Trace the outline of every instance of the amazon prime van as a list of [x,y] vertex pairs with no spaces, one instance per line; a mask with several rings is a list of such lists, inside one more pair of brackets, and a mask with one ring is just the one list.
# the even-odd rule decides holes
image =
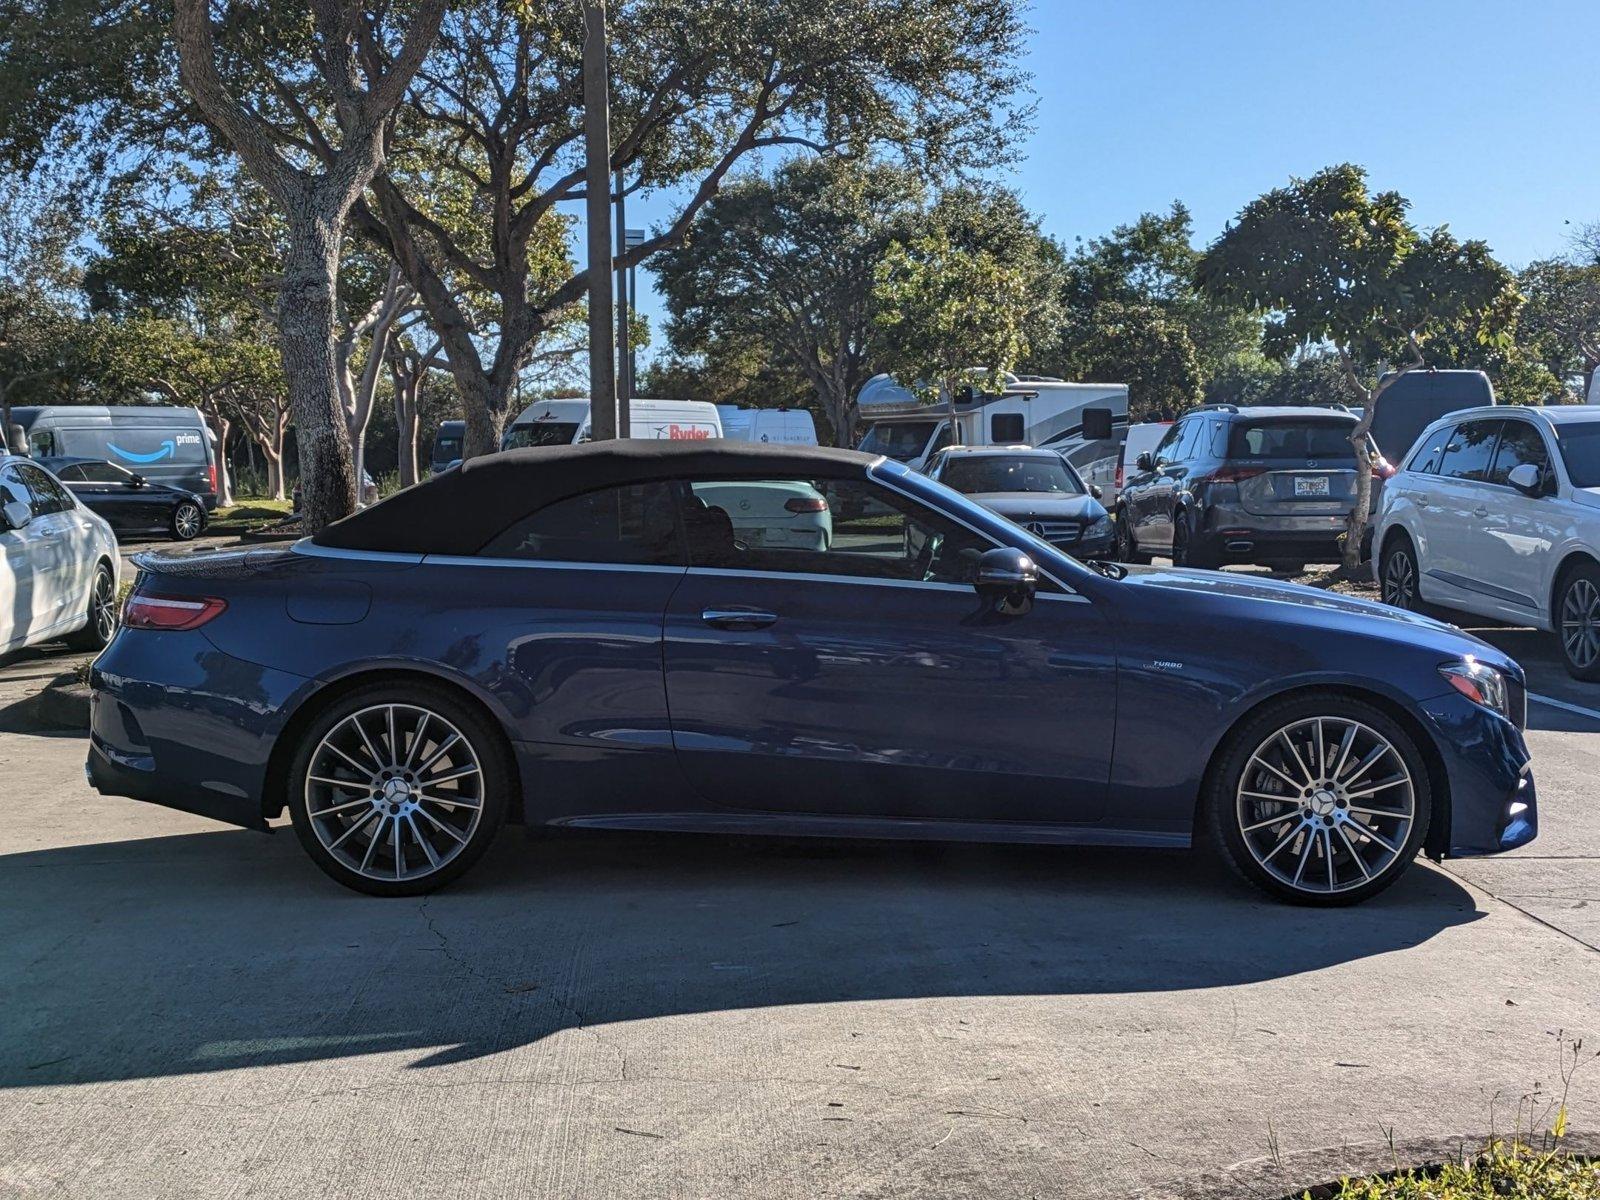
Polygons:
[[35,458],[71,456],[106,460],[156,483],[182,488],[201,496],[208,511],[216,507],[217,477],[214,437],[197,408],[176,406],[109,406],[52,405],[13,407],[12,423],[21,427],[28,453]]

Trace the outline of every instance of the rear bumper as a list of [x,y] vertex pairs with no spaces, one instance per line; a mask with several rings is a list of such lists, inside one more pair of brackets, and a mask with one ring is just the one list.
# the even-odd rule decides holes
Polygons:
[[85,768],[90,784],[102,794],[123,796],[254,829],[265,829],[262,798],[271,751],[285,714],[310,681],[237,659],[218,651],[200,632],[165,633],[143,630],[122,630],[91,669],[90,747]]
[[1425,703],[1418,707],[1441,751],[1450,793],[1448,828],[1430,832],[1429,851],[1452,857],[1480,856],[1508,851],[1533,841],[1538,831],[1537,796],[1529,752],[1522,734],[1510,723],[1459,696],[1449,695]]

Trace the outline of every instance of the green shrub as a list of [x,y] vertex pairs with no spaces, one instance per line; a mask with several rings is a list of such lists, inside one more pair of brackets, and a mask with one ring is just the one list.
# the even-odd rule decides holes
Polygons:
[[1577,1200],[1600,1200],[1600,1163],[1572,1155],[1561,1149],[1538,1149],[1519,1142],[1494,1142],[1471,1162],[1447,1164],[1436,1170],[1403,1171],[1390,1177],[1343,1181],[1335,1196],[1340,1200]]

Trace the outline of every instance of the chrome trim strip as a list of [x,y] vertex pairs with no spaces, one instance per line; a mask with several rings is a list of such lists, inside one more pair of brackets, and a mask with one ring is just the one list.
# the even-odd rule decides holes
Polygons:
[[931,581],[899,580],[843,575],[701,567],[690,567],[688,573],[692,576],[727,578],[748,578],[778,581],[789,580],[810,582],[927,589],[974,594],[972,586]]
[[[883,461],[882,457],[868,467],[868,475],[873,481],[919,505],[925,504],[924,500],[900,487],[877,473],[877,467]],[[1003,548],[991,535],[971,525],[960,517],[940,508],[940,514],[967,529],[974,534],[990,542],[993,546]],[[1041,567],[1040,572],[1043,576],[1064,589],[1069,595],[1084,599],[1074,588]]]
[[417,565],[423,561],[424,555],[410,553],[382,552],[319,546],[308,537],[294,542],[289,548],[291,552],[308,556],[363,561],[373,561],[403,563]]
[[657,573],[683,575],[687,567],[676,565],[615,563],[597,563],[557,560],[519,559],[513,558],[443,555],[426,555],[421,561],[426,565],[433,565],[576,571],[605,571],[635,573]]

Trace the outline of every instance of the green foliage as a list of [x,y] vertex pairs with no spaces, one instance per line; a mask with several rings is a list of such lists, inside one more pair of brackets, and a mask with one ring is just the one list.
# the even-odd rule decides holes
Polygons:
[[1600,262],[1553,259],[1532,263],[1519,274],[1518,285],[1527,300],[1518,320],[1518,340],[1529,358],[1541,365],[1564,389],[1567,380],[1581,380],[1573,399],[1584,400],[1595,369],[1600,366]]
[[1540,1150],[1518,1142],[1495,1142],[1469,1163],[1447,1163],[1436,1171],[1404,1171],[1390,1177],[1343,1181],[1336,1200],[1523,1200],[1600,1200],[1600,1164],[1558,1150]]
[[1247,205],[1235,222],[1210,247],[1195,270],[1202,292],[1265,316],[1263,348],[1281,359],[1304,347],[1330,342],[1353,362],[1404,362],[1420,358],[1420,347],[1433,335],[1464,328],[1484,346],[1506,343],[1520,302],[1511,273],[1495,261],[1483,241],[1458,242],[1445,228],[1421,233],[1408,221],[1409,203],[1396,192],[1370,193],[1363,169],[1346,163],[1272,191]]
[[935,223],[933,228],[908,242],[892,242],[877,268],[875,293],[884,362],[898,381],[929,404],[943,396],[952,400],[960,386],[969,385],[988,391],[1001,390],[1003,375],[1018,366],[1036,343],[1049,335],[1057,316],[1053,291],[1036,287],[1027,268],[989,249],[961,245],[943,223]]
[[1136,417],[1161,412],[1176,413],[1197,402],[1218,375],[1252,354],[1260,338],[1260,321],[1239,307],[1214,301],[1194,288],[1193,274],[1200,255],[1192,246],[1192,222],[1186,207],[1175,203],[1167,213],[1150,213],[1080,247],[1065,263],[1060,340],[1056,351],[1036,361],[1041,370],[1073,379],[1126,382]]

